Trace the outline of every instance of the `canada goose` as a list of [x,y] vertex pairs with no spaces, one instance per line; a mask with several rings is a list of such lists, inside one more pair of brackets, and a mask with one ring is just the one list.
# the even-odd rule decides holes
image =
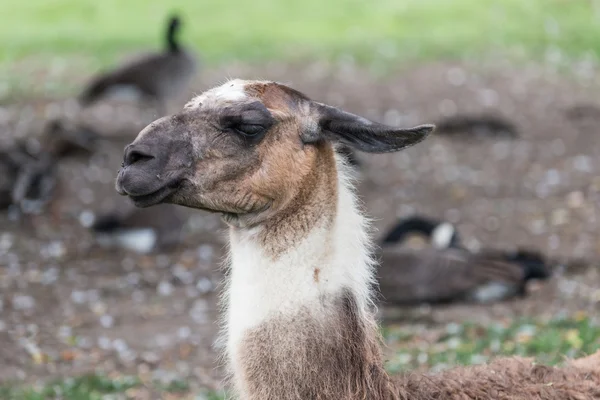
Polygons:
[[38,213],[51,201],[57,185],[56,165],[59,161],[68,157],[75,157],[83,154],[88,155],[93,152],[99,138],[96,133],[88,129],[80,129],[66,126],[63,121],[55,120],[48,122],[37,146],[32,150],[27,141],[18,141],[12,146],[0,151],[0,209],[5,209],[12,205],[17,205],[23,213]]
[[31,161],[30,155],[22,152],[22,149],[18,146],[13,146],[13,147],[0,150],[0,209],[5,209],[13,204],[13,189],[24,164]]
[[514,138],[519,136],[518,130],[514,123],[502,116],[492,114],[472,115],[467,115],[460,114],[444,118],[436,122],[436,133],[442,135],[469,135],[477,137]]
[[177,34],[181,25],[180,20],[176,15],[169,19],[166,34],[166,49],[162,52],[146,55],[100,75],[89,83],[79,98],[80,103],[85,106],[92,104],[111,91],[121,89],[132,89],[140,94],[143,99],[154,102],[158,106],[160,113],[164,114],[164,109],[167,98],[175,96],[184,89],[193,76],[196,70],[196,63],[195,58],[192,54],[181,47],[177,40]]
[[[488,303],[526,294],[526,283],[532,279],[546,279],[551,275],[543,256],[533,251],[519,250],[512,252],[493,250],[485,250],[479,253],[473,253],[461,247],[458,238],[451,224],[435,222],[423,217],[417,217],[401,222],[384,237],[378,273],[381,294],[386,302],[399,305],[408,304],[466,301]],[[398,243],[408,236],[411,226],[416,233],[425,234],[430,231],[433,247],[420,250],[401,248],[389,246],[394,242]]]
[[169,205],[162,205],[152,209],[143,209],[131,208],[124,212],[116,211],[99,215],[90,226],[96,237],[97,243],[104,247],[118,247],[144,254],[157,249],[168,249],[179,244],[185,220],[176,207]]

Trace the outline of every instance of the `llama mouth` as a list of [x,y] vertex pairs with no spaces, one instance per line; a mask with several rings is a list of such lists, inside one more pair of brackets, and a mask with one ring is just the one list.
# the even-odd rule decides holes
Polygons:
[[162,203],[179,188],[180,181],[176,181],[168,185],[166,185],[153,192],[147,194],[141,195],[128,195],[136,207],[144,208],[148,207]]

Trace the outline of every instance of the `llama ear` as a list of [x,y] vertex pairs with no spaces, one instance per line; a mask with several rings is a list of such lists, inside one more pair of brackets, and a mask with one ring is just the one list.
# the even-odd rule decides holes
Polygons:
[[373,122],[362,117],[323,104],[312,102],[312,110],[318,126],[305,132],[302,138],[305,143],[312,143],[322,140],[336,141],[363,152],[374,153],[381,153],[394,152],[413,145],[425,139],[434,129],[435,125],[421,125],[407,129],[396,128]]

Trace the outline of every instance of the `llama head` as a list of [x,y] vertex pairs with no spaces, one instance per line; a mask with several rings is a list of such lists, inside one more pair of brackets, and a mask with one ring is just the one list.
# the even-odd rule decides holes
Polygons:
[[273,82],[233,80],[200,95],[193,99],[177,114],[157,120],[142,130],[132,144],[126,147],[122,167],[117,177],[116,188],[120,194],[129,196],[138,207],[145,207],[160,203],[172,203],[222,213],[228,220],[243,217],[247,221],[258,221],[281,210],[298,195],[301,188],[310,185],[311,177],[320,174],[335,175],[335,165],[332,143],[338,142],[364,152],[379,153],[397,151],[422,141],[433,129],[433,125],[423,125],[408,129],[392,128],[311,100],[302,94],[286,86]]

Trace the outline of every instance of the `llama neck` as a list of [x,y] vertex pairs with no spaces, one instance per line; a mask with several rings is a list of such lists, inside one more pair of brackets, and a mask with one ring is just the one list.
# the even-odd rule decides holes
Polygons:
[[[304,237],[284,252],[273,257],[267,252],[260,227],[247,230],[231,230],[231,272],[227,296],[227,354],[236,388],[242,399],[355,399],[339,394],[348,391],[358,392],[361,381],[354,375],[363,376],[378,371],[383,375],[371,308],[372,263],[369,254],[366,221],[357,208],[355,196],[345,173],[345,167],[338,162],[340,170],[331,215],[324,214],[314,220]],[[284,229],[276,234],[284,235]]]

